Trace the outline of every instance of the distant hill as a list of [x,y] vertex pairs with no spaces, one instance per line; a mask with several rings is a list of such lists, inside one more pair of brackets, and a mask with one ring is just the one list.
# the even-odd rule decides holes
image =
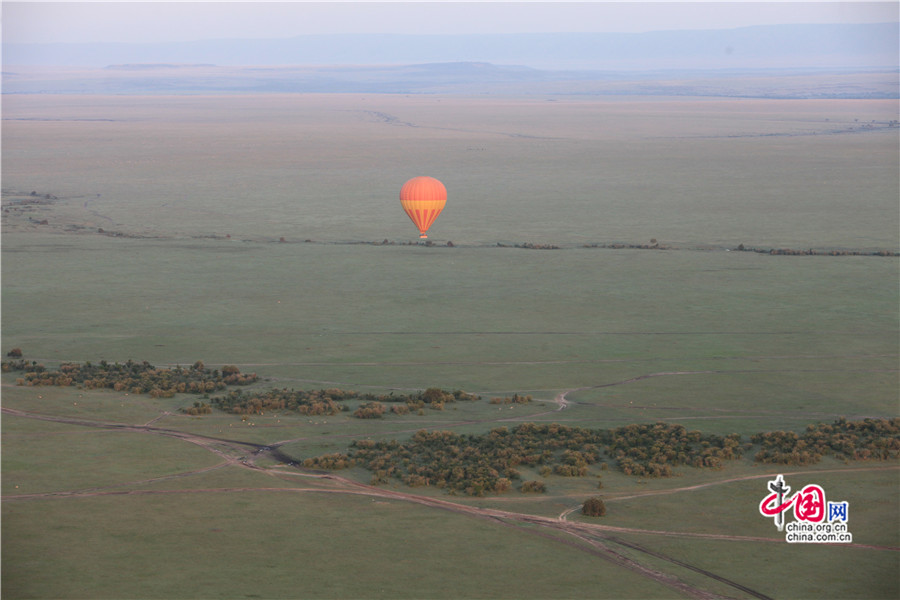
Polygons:
[[214,64],[222,66],[338,65],[400,65],[430,63],[489,63],[547,69],[610,70],[812,68],[898,67],[898,23],[877,24],[757,26],[725,30],[667,31],[640,33],[416,35],[382,34],[309,35],[283,39],[241,39],[170,43],[3,44],[3,66],[61,66],[102,67],[117,64]]
[[820,69],[812,68],[622,71],[550,70],[498,65],[482,62],[454,62],[401,65],[363,66],[283,66],[238,67],[201,64],[145,63],[110,65],[102,68],[58,67],[6,67],[3,72],[3,94],[178,94],[225,93],[354,93],[547,95],[688,96],[778,98],[897,98],[900,83],[897,69]]

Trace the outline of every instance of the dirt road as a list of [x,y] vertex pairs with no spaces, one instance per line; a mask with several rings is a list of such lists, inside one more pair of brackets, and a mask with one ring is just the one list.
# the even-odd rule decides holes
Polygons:
[[[619,548],[625,548],[704,575],[743,594],[762,599],[770,598],[763,593],[680,560],[623,540],[615,535],[638,533],[663,536],[727,540],[748,543],[783,543],[783,539],[639,529],[568,521],[566,517],[579,507],[572,508],[553,518],[491,508],[477,507],[442,499],[371,486],[331,473],[314,472],[284,464],[279,468],[262,468],[255,463],[263,456],[283,463],[291,462],[278,448],[283,442],[266,445],[238,440],[211,437],[152,426],[154,419],[143,425],[136,425],[35,413],[3,407],[2,414],[23,418],[36,419],[104,430],[115,430],[171,437],[200,446],[222,458],[222,462],[207,467],[140,481],[124,482],[111,486],[76,490],[3,496],[4,503],[93,496],[219,493],[318,493],[362,495],[417,504],[519,528],[523,531],[550,539],[588,553],[640,574],[689,597],[707,600],[722,597],[695,586],[687,584],[676,576],[660,571],[623,554]],[[293,483],[314,479],[331,487],[236,487],[160,490],[120,489],[177,478],[189,477],[227,466],[250,469]],[[772,477],[770,473],[609,499],[613,501],[649,495],[683,493],[710,486],[757,478]],[[564,410],[567,405],[564,392],[556,397],[557,410]],[[900,548],[875,548],[850,544],[862,548],[900,551]]]

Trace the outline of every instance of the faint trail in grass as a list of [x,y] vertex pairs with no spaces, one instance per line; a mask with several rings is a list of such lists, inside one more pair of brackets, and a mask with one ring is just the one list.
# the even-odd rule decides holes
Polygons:
[[[605,496],[604,501],[618,501],[644,497],[670,494],[693,491],[699,489],[750,480],[772,478],[779,473],[764,473],[710,482],[665,490],[657,490],[622,496],[609,495],[607,500]],[[884,466],[880,467],[844,468],[822,470],[790,471],[791,475],[806,475],[826,473],[848,473],[864,471],[893,471],[900,470],[900,466]],[[566,513],[571,514],[571,510]]]
[[773,600],[771,597],[756,591],[741,584],[715,574],[707,570],[700,568],[657,551],[650,550],[634,543],[627,542],[615,537],[608,537],[607,540],[655,557],[699,573],[710,578],[723,583],[740,591],[762,600]]
[[231,465],[232,461],[227,460],[212,466],[143,480],[126,482],[105,486],[101,486],[79,490],[49,492],[3,496],[3,501],[14,501],[69,497],[84,497],[108,495],[124,495],[145,492],[153,494],[154,490],[147,490],[115,491],[115,488],[150,484],[173,479],[185,478],[205,473]]
[[498,523],[515,528],[520,531],[572,547],[582,552],[588,553],[608,561],[620,567],[625,568],[659,583],[689,597],[704,600],[716,600],[722,597],[686,583],[676,577],[642,564],[616,551],[599,541],[588,536],[565,530],[564,533],[583,542],[586,546],[573,541],[564,539],[549,533],[523,527],[520,523],[515,522],[511,523],[500,519],[494,519]]
[[495,131],[480,129],[475,129],[456,127],[445,127],[429,125],[422,125],[402,120],[397,116],[384,112],[372,110],[356,110],[352,112],[362,113],[374,122],[395,126],[444,131],[450,131],[466,133],[473,133],[494,135],[517,138],[544,140],[557,140],[566,138],[533,135],[514,132]]
[[858,372],[865,373],[880,372],[891,373],[898,372],[898,369],[741,369],[737,370],[711,370],[689,371],[670,371],[645,374],[614,382],[581,387],[566,391],[563,396],[575,392],[624,385],[658,377],[694,375],[752,374],[759,373],[812,373],[825,372],[830,373],[839,372],[843,373]]
[[6,407],[1,407],[0,412],[8,415],[80,426],[92,427],[104,430],[126,431],[153,434],[176,438],[201,446],[221,456],[227,460],[234,460],[234,458],[213,445],[219,444],[232,450],[238,449],[243,453],[247,447],[257,450],[264,449],[265,445],[247,441],[212,437],[175,430],[139,425],[94,420],[34,413]]
[[174,414],[165,410],[164,412],[144,424],[145,427],[148,427],[168,416],[172,416]]

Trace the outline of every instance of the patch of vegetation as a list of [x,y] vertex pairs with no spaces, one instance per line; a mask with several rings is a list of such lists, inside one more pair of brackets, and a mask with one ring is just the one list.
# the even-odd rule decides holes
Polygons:
[[540,481],[535,480],[523,481],[521,488],[520,486],[520,491],[524,493],[543,493],[546,491],[546,487],[545,483]]
[[256,391],[248,392],[239,389],[230,391],[226,396],[216,396],[211,398],[212,405],[219,409],[229,413],[245,415],[256,414],[263,414],[267,411],[280,410],[294,411],[306,415],[332,415],[340,413],[342,408],[339,402],[345,399],[355,397],[354,393],[336,389],[306,391],[302,390],[274,389],[267,391]]
[[688,465],[700,468],[706,467],[721,468],[724,461],[740,458],[742,454],[740,434],[732,434],[726,437],[685,430],[683,426],[663,423],[653,424],[634,424],[618,428],[610,431],[611,438],[607,450],[616,460],[619,467],[625,474],[656,477],[673,475],[672,466]]
[[385,408],[382,403],[375,401],[371,401],[360,406],[353,414],[354,417],[361,418],[382,418]]
[[495,397],[490,400],[490,404],[525,404],[529,403],[533,400],[532,396],[528,395],[521,396],[515,393],[512,397]]
[[812,248],[806,249],[776,248],[765,248],[745,247],[743,243],[734,249],[743,252],[750,252],[773,255],[798,256],[876,256],[893,257],[900,256],[900,253],[894,251],[886,250],[871,251],[839,249],[827,250],[817,250]]
[[241,390],[233,390],[224,396],[212,397],[211,402],[216,408],[235,414],[262,414],[266,411],[281,410],[291,411],[306,415],[334,415],[349,409],[346,405],[340,403],[349,400],[358,400],[363,402],[353,415],[358,418],[382,418],[385,412],[385,403],[394,403],[391,412],[395,414],[406,414],[411,410],[420,410],[426,407],[437,410],[443,410],[445,404],[460,401],[471,401],[480,400],[479,396],[460,391],[449,392],[435,388],[429,388],[422,392],[411,394],[396,394],[378,395],[345,390],[335,388],[315,390],[297,390],[284,388],[265,391],[245,392]]
[[670,250],[674,248],[664,245],[660,245],[658,241],[654,238],[647,244],[637,244],[615,243],[604,244],[596,243],[589,243],[583,244],[583,248],[625,249],[640,249],[663,250]]
[[235,365],[226,365],[220,370],[207,368],[201,360],[188,367],[158,368],[146,361],[140,363],[130,360],[122,364],[118,363],[110,364],[105,359],[94,365],[89,361],[82,363],[63,363],[54,371],[35,361],[19,360],[0,363],[0,368],[4,372],[22,372],[23,376],[16,379],[17,385],[36,386],[75,386],[85,389],[110,389],[167,398],[179,393],[204,394],[233,385],[248,385],[258,380],[256,373],[244,374]]
[[500,441],[508,435],[505,427],[492,430],[487,436],[461,435],[448,431],[418,431],[409,442],[401,444],[395,440],[380,442],[361,440],[353,442],[349,456],[358,464],[373,472],[373,484],[386,483],[389,477],[397,478],[412,487],[435,486],[453,493],[461,492],[479,497],[489,492],[501,493],[511,488],[511,480],[521,477],[514,467],[524,461],[542,460],[541,456],[527,457],[515,454],[506,443]]
[[848,421],[842,417],[830,425],[822,423],[807,426],[806,430],[801,436],[794,432],[779,431],[754,434],[750,440],[756,444],[761,444],[762,448],[755,456],[756,462],[792,465],[804,465],[818,463],[824,455],[831,455],[838,459],[851,460],[887,460],[900,456],[900,418],[884,419],[876,419],[868,418],[861,421]]
[[341,453],[333,453],[307,459],[303,461],[304,468],[333,470],[340,470],[354,466],[355,462],[354,460]]
[[[493,429],[486,435],[462,435],[447,431],[418,431],[409,442],[360,440],[353,443],[346,458],[373,472],[373,483],[384,483],[390,478],[396,478],[411,486],[434,486],[455,493],[460,492],[476,496],[492,492],[501,493],[511,488],[512,481],[522,478],[517,466],[540,467],[541,476],[555,475],[581,477],[589,475],[589,467],[599,461],[604,453],[617,458],[619,467],[627,474],[654,476],[672,475],[671,465],[688,464],[698,467],[721,467],[722,461],[740,457],[740,438],[736,434],[727,438],[687,431],[681,426],[658,423],[653,425],[633,425],[613,430],[597,430],[553,424],[545,425],[526,423],[510,429],[503,427]],[[538,491],[539,485],[523,485],[523,491]]]
[[[373,473],[372,484],[386,483],[392,477],[412,487],[433,486],[453,494],[460,493],[477,496],[508,491],[521,476],[517,467],[535,467],[544,478],[551,475],[582,477],[589,475],[591,466],[599,462],[602,471],[607,464],[600,460],[605,456],[615,459],[617,465],[624,474],[648,477],[668,477],[674,475],[674,467],[684,465],[700,468],[722,468],[725,461],[740,459],[744,449],[739,433],[725,436],[689,431],[682,426],[663,423],[635,424],[608,430],[596,430],[552,424],[525,423],[510,429],[500,426],[483,435],[468,435],[445,431],[418,431],[408,442],[360,440],[353,442],[348,453],[310,459],[309,467],[324,468],[331,462],[361,466]],[[851,459],[888,459],[900,456],[900,419],[868,419],[853,423],[841,418],[832,425],[810,425],[803,436],[782,432],[755,434],[751,440],[764,446],[754,459],[759,462],[781,462],[785,464],[806,464],[817,461],[823,452]],[[519,489],[524,492],[544,492],[547,486],[541,481],[526,481]]]
[[199,401],[195,401],[191,407],[185,408],[180,409],[182,413],[187,414],[193,416],[197,416],[205,414],[212,414],[212,407],[208,403]]
[[512,247],[526,249],[553,250],[560,249],[560,247],[556,245],[552,244],[545,244],[529,242],[521,243],[517,243],[512,246],[499,242],[498,242],[496,247]]
[[585,516],[596,517],[604,516],[606,513],[606,509],[605,504],[601,498],[597,497],[593,497],[588,499],[583,503],[582,512]]
[[[97,363],[63,363],[54,371],[37,362],[22,360],[22,349],[14,348],[6,355],[19,359],[0,363],[1,372],[20,372],[24,375],[15,379],[19,386],[76,386],[83,389],[109,389],[166,398],[182,393],[202,394],[207,397],[210,392],[225,390],[229,386],[243,386],[258,382],[256,373],[242,374],[236,365],[225,365],[219,370],[206,368],[201,360],[188,367],[158,368],[146,361],[109,364],[105,359]],[[212,397],[209,402],[194,402],[193,406],[180,409],[183,413],[194,415],[210,414],[213,408],[239,415],[263,414],[268,410],[285,410],[307,415],[334,415],[350,409],[340,402],[356,400],[363,402],[352,415],[358,418],[382,418],[386,411],[385,403],[391,404],[391,414],[407,414],[412,410],[422,411],[426,407],[441,411],[447,403],[481,400],[479,396],[458,390],[450,392],[435,388],[411,394],[395,394],[377,395],[333,388],[316,390],[273,389],[266,391],[231,390],[225,395]],[[516,395],[512,398],[494,399],[506,403],[530,401],[530,397]]]

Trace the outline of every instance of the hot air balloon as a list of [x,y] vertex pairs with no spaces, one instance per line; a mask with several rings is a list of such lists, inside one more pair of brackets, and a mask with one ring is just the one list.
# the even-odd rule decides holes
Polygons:
[[437,179],[426,176],[419,176],[408,180],[402,187],[400,193],[400,201],[404,210],[419,230],[421,239],[427,239],[427,231],[445,206],[447,193],[443,184]]

